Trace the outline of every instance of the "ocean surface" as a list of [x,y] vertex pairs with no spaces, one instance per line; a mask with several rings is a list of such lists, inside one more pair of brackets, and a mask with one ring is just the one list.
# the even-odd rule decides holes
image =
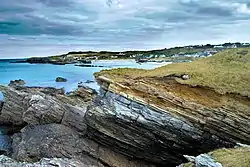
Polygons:
[[[116,60],[94,61],[93,65],[104,66],[106,67],[79,67],[72,64],[68,65],[60,65],[40,64],[18,63],[9,63],[17,60],[0,60],[0,84],[7,85],[9,84],[10,80],[23,79],[26,83],[27,86],[40,86],[45,87],[47,86],[59,88],[64,88],[66,92],[72,91],[77,88],[79,82],[86,82],[87,80],[94,81],[94,77],[93,74],[104,69],[121,68],[127,67],[132,68],[137,68],[152,69],[164,65],[163,63],[148,63],[138,64],[133,60]],[[6,135],[4,126],[0,126],[0,150],[9,150],[11,147],[11,141],[10,136]],[[58,77],[65,77],[68,81],[64,83],[58,83],[54,81]],[[95,89],[100,89],[96,82],[88,84],[87,83],[84,85]],[[0,101],[5,99],[0,91]]]
[[[17,60],[0,60],[0,84],[7,85],[11,80],[22,79],[25,81],[27,86],[40,86],[45,87],[47,86],[59,88],[64,88],[66,92],[72,91],[72,90],[76,89],[79,82],[86,82],[87,80],[94,81],[94,77],[93,74],[104,69],[120,68],[124,68],[126,67],[131,68],[135,68],[152,69],[163,65],[167,63],[147,63],[139,64],[132,60],[99,60],[93,61],[93,65],[104,66],[106,67],[82,67],[74,66],[73,64],[65,65],[38,64],[20,63],[9,63]],[[65,77],[68,81],[64,83],[58,83],[54,81],[58,77]],[[96,82],[95,82],[84,85],[95,89],[99,88]],[[4,98],[0,92],[0,99]]]

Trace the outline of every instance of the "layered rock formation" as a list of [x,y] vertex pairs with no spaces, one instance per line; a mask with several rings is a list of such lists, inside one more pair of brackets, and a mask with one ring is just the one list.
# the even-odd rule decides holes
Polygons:
[[[127,167],[146,167],[155,166],[150,163],[147,163],[138,159],[131,159],[125,156],[115,152],[110,148],[95,142],[88,138],[87,132],[88,126],[85,120],[85,116],[87,107],[91,102],[90,98],[96,96],[96,92],[90,89],[82,88],[73,92],[66,96],[55,90],[48,92],[48,88],[9,87],[8,87],[1,86],[0,89],[3,92],[5,99],[0,117],[1,123],[6,125],[21,126],[25,127],[19,132],[15,132],[12,138],[12,152],[8,154],[15,160],[2,163],[8,166],[14,165],[21,166],[27,165],[40,166],[46,164],[57,163],[65,163],[74,166],[74,164],[82,166],[104,167],[108,166],[113,167],[118,167],[122,166]],[[40,160],[43,158],[50,158],[46,160]],[[54,159],[52,158],[62,158],[60,159]],[[17,161],[23,162],[25,163],[20,163]]]
[[[136,167],[159,166],[175,166],[187,161],[183,155],[195,156],[222,147],[233,147],[237,142],[249,144],[250,132],[249,98],[231,94],[222,95],[204,87],[182,85],[176,82],[175,77],[148,78],[133,80],[129,79],[124,83],[115,82],[100,75],[97,80],[101,87],[99,94],[93,90],[83,87],[65,95],[63,90],[59,90],[52,88],[47,88],[15,86],[11,87],[5,86],[0,86],[0,90],[4,96],[4,102],[1,109],[0,120],[1,124],[22,127],[21,132],[16,132],[12,137],[12,151],[8,154],[17,161],[34,162],[37,166],[44,162],[41,158],[49,158],[49,162],[56,158],[61,158],[64,164],[65,158],[68,163],[80,162],[86,166]],[[73,161],[68,162],[68,158]],[[156,79],[158,85],[154,82]]]
[[[86,114],[86,118],[88,126],[88,135],[94,140],[113,148],[117,151],[123,154],[134,158],[138,158],[161,165],[176,165],[181,163],[186,160],[182,155],[197,155],[217,148],[234,146],[236,142],[240,142],[250,144],[250,124],[249,122],[250,116],[247,112],[250,108],[250,103],[248,98],[235,95],[220,95],[208,89],[199,87],[192,87],[185,85],[178,84],[173,78],[159,78],[163,85],[154,86],[153,80],[138,79],[140,80],[129,80],[125,83],[116,83],[102,76],[97,78],[98,82],[102,87],[101,97],[95,101],[94,105],[91,106]],[[185,95],[195,94],[197,99],[188,99],[187,96],[176,96],[177,90]],[[229,105],[228,101],[234,106]],[[240,107],[236,109],[235,105]]]

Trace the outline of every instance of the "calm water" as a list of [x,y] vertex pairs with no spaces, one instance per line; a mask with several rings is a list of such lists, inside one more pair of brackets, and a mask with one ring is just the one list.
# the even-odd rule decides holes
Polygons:
[[[21,79],[25,80],[27,86],[48,86],[60,88],[64,88],[66,92],[74,90],[79,82],[85,82],[88,80],[94,80],[93,73],[97,72],[103,69],[120,68],[128,67],[131,68],[137,68],[152,69],[164,65],[161,63],[144,63],[140,65],[133,60],[106,60],[94,61],[93,64],[105,66],[106,67],[78,67],[71,64],[69,65],[60,65],[40,64],[36,64],[20,63],[14,64],[8,63],[14,60],[0,60],[0,84],[4,84],[6,85],[11,81],[9,80]],[[60,76],[68,79],[68,81],[64,83],[59,83],[55,82],[55,79]],[[85,85],[98,90],[98,85],[95,83],[85,84]],[[0,98],[2,96],[0,92]]]
[[[25,80],[27,86],[47,86],[60,88],[64,88],[66,92],[74,90],[77,86],[79,82],[85,82],[88,80],[94,80],[93,73],[97,72],[103,69],[120,68],[126,67],[133,68],[137,68],[152,69],[160,66],[165,64],[159,63],[145,63],[141,65],[132,60],[96,61],[93,63],[96,65],[100,65],[105,66],[104,68],[96,67],[79,67],[72,65],[61,65],[38,64],[34,64],[22,63],[14,64],[8,63],[14,60],[0,60],[0,84],[6,85],[11,81],[9,80],[21,79]],[[0,150],[9,150],[11,145],[11,141],[10,137],[6,135],[4,131],[4,127],[0,126]],[[56,83],[55,79],[60,76],[68,79],[68,81],[64,83]],[[95,82],[90,84],[85,85],[98,90],[98,86]],[[0,101],[4,97],[0,91]]]

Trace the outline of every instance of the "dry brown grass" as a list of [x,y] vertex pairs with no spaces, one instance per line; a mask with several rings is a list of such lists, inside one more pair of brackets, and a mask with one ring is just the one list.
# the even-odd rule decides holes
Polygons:
[[238,93],[244,96],[250,96],[250,48],[245,48],[243,49],[230,49],[212,56],[212,57],[200,59],[192,62],[186,63],[176,63],[161,67],[157,68],[153,70],[131,69],[127,68],[119,69],[105,70],[95,74],[96,76],[103,75],[108,77],[118,82],[123,82],[128,79],[133,79],[145,77],[160,77],[167,76],[173,74],[188,74],[192,78],[188,80],[176,79],[179,83],[191,85],[197,85],[209,87],[222,94],[227,93]]
[[238,148],[236,149],[223,149],[217,150],[211,153],[214,158],[224,166],[222,167],[250,167],[250,148]]

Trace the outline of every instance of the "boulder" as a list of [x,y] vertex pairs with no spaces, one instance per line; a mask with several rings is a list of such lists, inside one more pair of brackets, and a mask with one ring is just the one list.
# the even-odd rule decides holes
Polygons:
[[67,79],[62,77],[57,77],[56,80],[56,82],[67,82]]
[[195,158],[195,161],[196,167],[222,167],[222,164],[218,162],[216,162],[216,160],[211,156],[207,154],[202,154],[198,156]]
[[26,84],[24,80],[20,79],[18,80],[11,80],[9,84],[9,86],[24,86]]
[[[91,99],[92,97],[92,92],[89,90],[84,91],[81,87],[81,91],[74,95],[67,96],[63,94],[62,95],[63,91],[55,89],[50,88],[28,87],[16,87],[0,86],[0,90],[4,95],[5,100],[3,104],[0,116],[0,123],[9,125],[9,124],[18,126],[28,124],[34,125],[38,124],[61,123],[64,117],[64,116],[68,116],[64,120],[70,119],[69,116],[73,116],[76,111],[85,113],[86,107]],[[69,121],[73,123],[76,121]],[[71,114],[68,112],[74,112]]]
[[80,86],[79,88],[72,92],[70,92],[69,96],[74,96],[79,97],[84,101],[86,102],[92,100],[97,94],[97,92],[95,90],[85,86]]
[[23,113],[22,117],[25,122],[32,125],[39,124],[56,123],[60,123],[62,119],[65,112],[67,111],[64,104],[55,98],[53,97],[42,94],[33,94],[35,95],[31,95],[29,100],[28,103],[28,108]]
[[0,117],[0,124],[13,125],[11,124],[17,125],[21,125],[25,124],[22,117],[24,112],[26,111],[28,107],[27,103],[29,98],[30,98],[28,93],[18,91],[13,87],[0,86],[0,91],[3,93],[4,97],[4,101],[1,112]]

